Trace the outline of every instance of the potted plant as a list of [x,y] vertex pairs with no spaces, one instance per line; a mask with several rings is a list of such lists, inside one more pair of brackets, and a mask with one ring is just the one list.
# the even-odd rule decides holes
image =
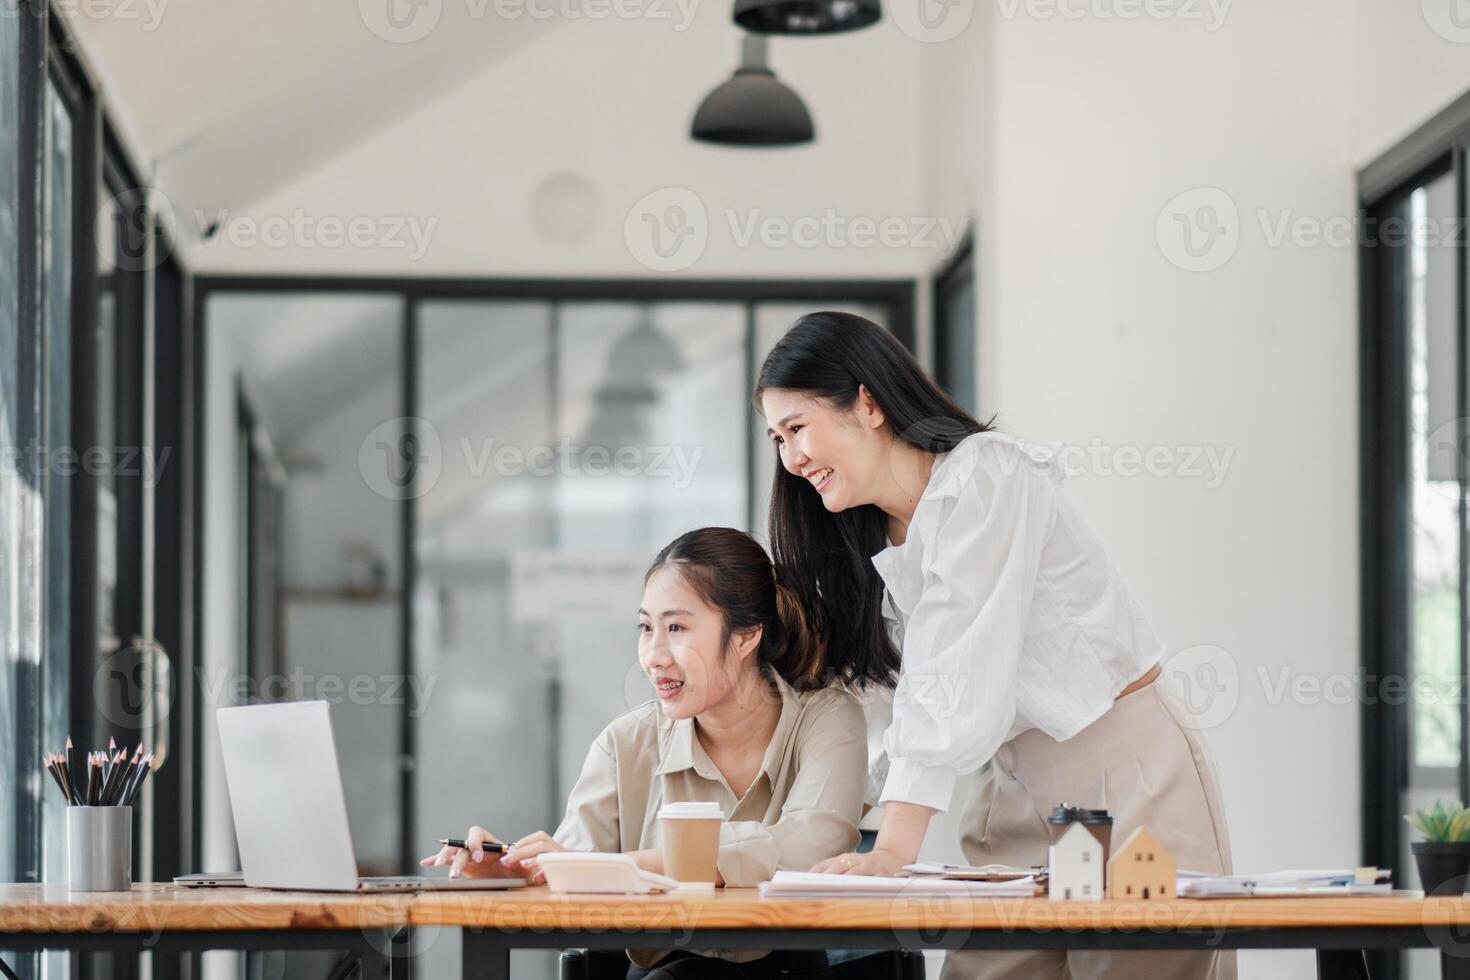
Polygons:
[[1458,800],[1446,807],[1442,801],[1437,801],[1431,806],[1426,806],[1405,817],[1425,838],[1411,845],[1425,894],[1443,894],[1450,890],[1457,894],[1464,892],[1465,878],[1470,868],[1470,812]]

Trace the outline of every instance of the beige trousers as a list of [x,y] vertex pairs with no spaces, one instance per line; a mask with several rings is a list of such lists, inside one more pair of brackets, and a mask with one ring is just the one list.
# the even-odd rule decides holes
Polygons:
[[[971,864],[1000,863],[1025,866],[1045,864],[1050,837],[1045,817],[1057,803],[1110,810],[1115,821],[1111,839],[1115,848],[1138,826],[1147,825],[1183,869],[1228,873],[1232,863],[1213,760],[1187,720],[1187,709],[1157,681],[1119,699],[1103,716],[1067,742],[1058,742],[1039,731],[1025,732],[1006,743],[978,775],[977,793],[964,815],[962,849]],[[1235,980],[1235,952],[1020,951],[1016,952],[951,952],[946,959],[943,980],[1014,980],[1036,978],[1119,980],[1147,977],[1151,980]]]

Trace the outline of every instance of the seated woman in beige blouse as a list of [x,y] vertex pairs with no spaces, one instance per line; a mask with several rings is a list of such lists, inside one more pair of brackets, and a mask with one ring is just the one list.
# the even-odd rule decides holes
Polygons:
[[[716,884],[748,887],[771,878],[778,868],[808,870],[814,863],[850,850],[858,842],[867,763],[865,718],[859,703],[843,689],[810,684],[821,662],[821,646],[794,594],[778,582],[762,545],[742,532],[726,528],[704,528],[684,534],[661,551],[647,573],[638,622],[638,659],[656,697],[613,720],[595,741],[570,796],[565,817],[553,835],[540,831],[519,839],[500,857],[477,846],[498,839],[482,827],[470,828],[465,849],[447,848],[421,862],[424,866],[450,864],[450,877],[524,875],[533,883],[542,880],[536,857],[550,851],[571,850],[631,853],[643,869],[663,873],[656,814],[664,802],[715,801],[728,818],[722,827]],[[666,957],[661,952],[631,950],[630,978],[700,977],[737,978],[820,975],[826,967],[825,952],[680,951]]]

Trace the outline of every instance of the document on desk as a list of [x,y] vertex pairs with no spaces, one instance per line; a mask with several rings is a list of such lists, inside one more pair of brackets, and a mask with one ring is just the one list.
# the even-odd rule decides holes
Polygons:
[[760,885],[761,897],[781,898],[906,897],[1032,897],[1037,893],[1037,882],[1032,876],[1000,881],[978,881],[946,879],[928,876],[910,877],[895,877],[786,871],[777,871],[773,879]]
[[1361,869],[1285,870],[1256,874],[1218,875],[1180,869],[1175,892],[1180,898],[1256,897],[1305,897],[1383,895],[1392,893],[1391,871],[1387,869],[1365,868]]
[[927,876],[959,880],[992,881],[1003,881],[1014,880],[1028,877],[1043,878],[1048,870],[1044,867],[1023,867],[998,864],[990,864],[977,866],[922,862],[904,866],[904,870],[915,876]]

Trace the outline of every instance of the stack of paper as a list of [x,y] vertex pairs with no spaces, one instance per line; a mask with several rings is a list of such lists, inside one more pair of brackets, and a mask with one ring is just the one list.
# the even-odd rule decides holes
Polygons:
[[1036,880],[1031,876],[1001,881],[951,880],[933,877],[894,877],[785,871],[777,871],[773,879],[760,885],[760,892],[763,897],[779,898],[898,897],[1032,897],[1036,892]]
[[904,870],[916,876],[933,876],[951,879],[985,881],[1002,881],[1030,877],[1043,878],[1047,872],[1044,867],[1027,868],[997,864],[976,866],[920,862],[905,866]]
[[1378,895],[1392,893],[1391,870],[1369,868],[1365,869],[1287,870],[1245,875],[1218,875],[1182,870],[1178,872],[1177,893],[1181,898],[1325,896]]

